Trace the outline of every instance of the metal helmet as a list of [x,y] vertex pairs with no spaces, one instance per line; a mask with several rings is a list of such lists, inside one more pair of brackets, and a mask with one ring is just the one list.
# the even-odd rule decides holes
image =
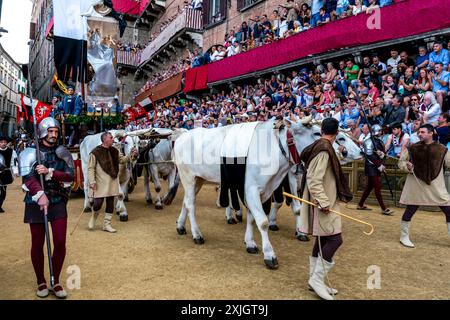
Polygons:
[[382,131],[382,127],[380,125],[376,124],[377,125],[373,125],[372,128],[372,134],[375,136],[379,135]]
[[46,137],[48,133],[47,131],[49,128],[53,128],[55,127],[59,129],[60,132],[62,130],[58,121],[51,117],[47,117],[40,122],[38,126],[38,133],[39,139],[42,139]]

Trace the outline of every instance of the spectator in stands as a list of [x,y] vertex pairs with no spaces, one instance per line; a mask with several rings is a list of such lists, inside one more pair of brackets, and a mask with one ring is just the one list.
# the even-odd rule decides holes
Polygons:
[[431,79],[428,75],[428,69],[426,68],[421,68],[419,72],[417,80],[415,80],[415,88],[418,93],[421,97],[428,91],[431,90]]
[[368,84],[369,84],[368,96],[367,98],[371,99],[373,102],[376,101],[379,96],[379,90],[376,85],[376,82],[373,80],[369,80]]
[[390,131],[393,127],[393,125],[398,124],[402,124],[405,118],[406,113],[404,108],[402,104],[403,101],[400,95],[396,95],[392,100],[383,107],[382,112],[384,118],[383,125],[385,127]]
[[429,77],[431,81],[431,86],[433,91],[436,95],[436,99],[440,106],[443,106],[444,99],[448,92],[449,86],[450,77],[450,73],[444,70],[444,66],[442,62],[435,62],[434,65],[434,72],[432,69],[429,74]]
[[409,146],[410,137],[407,133],[403,132],[402,125],[401,123],[397,123],[392,126],[392,133],[388,137],[385,145],[386,153],[390,156],[398,158],[400,157],[400,154],[403,148]]
[[378,9],[379,7],[378,3],[377,5],[377,0],[368,0],[368,5],[366,9],[366,13],[369,14],[373,13],[375,9]]
[[366,11],[367,7],[363,5],[362,6],[361,0],[355,0],[355,5],[350,5],[351,10],[353,15],[356,15],[362,12]]
[[[356,87],[358,81],[357,81],[360,69],[358,65],[354,63],[352,59],[348,59],[350,60],[347,60],[346,65],[347,67],[345,68],[346,76],[346,85],[349,86]],[[344,87],[344,91],[346,90]]]
[[380,61],[379,57],[375,55],[375,56],[372,57],[371,74],[372,74],[371,77],[375,77],[377,81],[377,83],[381,84],[383,80],[383,77],[386,75],[387,71],[387,65]]
[[429,63],[428,67],[431,71],[433,69],[436,63],[441,62],[445,70],[448,68],[449,63],[450,59],[448,50],[443,48],[443,44],[440,42],[435,42],[433,46],[433,51],[429,56]]
[[274,10],[272,14],[272,17],[271,21],[272,21],[271,25],[273,33],[275,37],[279,37],[279,30],[281,21],[281,18],[278,10]]
[[421,69],[428,66],[429,64],[429,55],[425,46],[420,46],[419,49],[419,54],[416,58],[415,71],[416,74]]
[[286,9],[287,11],[286,19],[288,26],[289,29],[293,29],[293,22],[296,20],[298,15],[297,12],[299,9],[298,5],[295,2],[294,4],[294,0],[287,0],[287,3],[285,4],[279,5],[282,7]]
[[383,7],[389,5],[391,5],[393,1],[391,0],[380,0],[380,5],[378,6]]
[[341,112],[340,127],[346,129],[350,128],[349,124],[354,124],[358,125],[360,120],[360,113],[358,109],[357,104],[356,98],[353,97],[349,98],[349,99],[347,104],[344,104],[344,110]]
[[330,22],[331,21],[330,14],[327,12],[325,7],[322,7],[319,12],[319,21],[318,19],[317,24],[318,26],[326,24]]
[[285,16],[281,16],[283,17],[280,17],[279,32],[279,38],[284,38],[288,35],[287,34],[289,27],[288,22]]
[[398,51],[399,50],[393,49],[390,52],[391,57],[387,60],[387,72],[391,74],[395,77],[398,75],[397,66],[400,61],[400,57]]
[[305,28],[305,24],[309,26],[311,22],[311,10],[308,4],[304,3],[301,5],[300,12],[298,18],[303,28],[304,26]]
[[406,69],[410,67],[414,68],[415,63],[413,59],[409,58],[408,54],[406,51],[402,51],[400,54],[400,60],[397,67],[398,69],[398,76],[405,75]]
[[394,97],[397,93],[398,92],[398,88],[394,80],[394,77],[390,74],[386,76],[386,81],[383,81],[382,86],[382,93],[385,99],[390,99]]
[[420,107],[419,102],[420,102],[420,98],[417,94],[413,94],[411,97],[410,104],[406,107],[405,112],[405,118],[404,122],[406,128],[409,128],[409,130],[404,130],[411,132],[413,123],[418,120],[421,121],[422,116],[421,115],[419,111]]
[[312,1],[311,16],[311,21],[310,23],[311,27],[316,27],[317,25],[317,23],[320,19],[320,10],[324,5],[325,0],[314,0]]
[[399,87],[399,93],[402,97],[404,101],[405,106],[409,105],[410,98],[413,93],[415,89],[414,85],[413,70],[412,68],[407,68],[405,72],[405,75],[400,76],[399,83],[398,81]]
[[348,10],[350,5],[349,0],[338,0],[336,6],[336,10],[333,14],[332,12],[332,17],[334,16],[333,20],[334,19],[338,19],[343,18],[344,14],[346,14],[347,10]]
[[439,116],[441,113],[441,107],[437,101],[436,101],[436,100],[434,93],[429,91],[425,93],[423,106],[424,108],[419,110],[419,112],[423,114],[423,123],[427,123],[435,125],[438,123]]
[[437,135],[435,137],[434,135],[434,140],[439,142],[444,145],[447,146],[447,145],[449,141],[450,129],[449,125],[450,119],[450,115],[448,114],[441,114],[439,118],[438,119],[438,125],[435,129]]
[[366,57],[363,57],[363,62],[360,68],[360,72],[358,76],[358,79],[363,79],[365,82],[367,86],[370,79],[370,70],[371,64],[370,59],[368,56],[364,56]]

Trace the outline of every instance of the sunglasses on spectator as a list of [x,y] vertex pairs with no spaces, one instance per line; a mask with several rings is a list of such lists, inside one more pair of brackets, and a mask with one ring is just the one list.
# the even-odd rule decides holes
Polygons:
[[413,98],[410,100],[414,101],[418,101],[418,99],[417,98]]

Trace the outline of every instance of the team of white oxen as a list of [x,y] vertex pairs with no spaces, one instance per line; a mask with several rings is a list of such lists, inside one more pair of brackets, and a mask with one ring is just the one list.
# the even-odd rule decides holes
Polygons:
[[[185,223],[189,215],[192,236],[195,244],[204,244],[204,238],[196,219],[196,196],[205,182],[221,185],[221,163],[225,157],[245,157],[245,178],[243,182],[243,203],[247,210],[247,225],[244,239],[247,251],[256,254],[258,250],[253,234],[254,221],[261,235],[265,265],[269,268],[276,268],[278,264],[277,257],[269,239],[268,230],[277,230],[276,221],[277,210],[283,205],[280,201],[274,203],[269,215],[264,212],[263,203],[271,199],[274,192],[287,176],[291,193],[297,195],[301,178],[301,171],[290,155],[287,139],[288,131],[292,137],[298,153],[320,137],[320,126],[316,123],[312,123],[310,117],[297,121],[290,119],[232,125],[210,129],[198,128],[189,131],[182,129],[154,129],[126,132],[119,130],[110,132],[119,139],[117,145],[125,155],[130,154],[133,148],[138,148],[141,155],[139,161],[134,161],[119,167],[120,189],[124,195],[117,200],[116,210],[120,215],[120,221],[128,221],[128,214],[124,202],[128,195],[128,187],[133,179],[133,167],[141,167],[144,175],[145,196],[147,203],[152,204],[153,200],[150,192],[149,179],[154,183],[156,194],[155,207],[161,210],[163,204],[168,205],[174,200],[180,180],[183,186],[184,194],[181,211],[177,221],[177,231],[180,235],[186,234]],[[342,163],[353,161],[361,157],[359,147],[346,132],[339,132],[334,146]],[[87,177],[87,165],[90,151],[100,144],[100,134],[87,137],[80,146],[80,151],[84,176]],[[290,205],[296,219],[296,236],[300,227],[300,211],[301,205],[296,199]],[[167,194],[161,198],[161,178],[168,180]],[[140,140],[144,135],[163,136],[162,140]],[[226,210],[226,217],[229,223],[233,223],[232,211],[229,206]],[[347,152],[345,158],[338,151],[338,145],[344,146]],[[86,191],[85,208],[91,207]],[[242,211],[237,211],[237,218],[242,222]],[[85,192],[89,184],[85,179]]]

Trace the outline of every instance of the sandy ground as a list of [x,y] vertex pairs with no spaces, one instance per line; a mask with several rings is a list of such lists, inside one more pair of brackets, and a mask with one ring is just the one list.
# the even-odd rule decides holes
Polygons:
[[[128,204],[129,222],[119,222],[118,216],[114,215],[113,226],[119,231],[115,235],[101,231],[101,223],[97,223],[97,231],[87,230],[88,214],[84,214],[77,230],[73,236],[69,236],[82,209],[83,199],[79,196],[69,201],[69,216],[67,242],[67,254],[60,282],[65,284],[68,277],[67,268],[75,265],[81,269],[81,288],[68,290],[70,299],[318,299],[307,288],[309,255],[314,242],[299,242],[294,236],[294,220],[289,208],[283,206],[279,218],[279,231],[270,233],[270,239],[278,257],[280,265],[278,270],[269,270],[264,266],[262,254],[253,255],[246,253],[244,242],[245,222],[230,226],[226,223],[223,210],[215,207],[216,192],[213,185],[205,185],[199,195],[197,209],[198,221],[205,238],[205,245],[195,245],[191,237],[189,221],[187,225],[188,235],[181,236],[176,233],[176,222],[179,212],[183,193],[181,189],[172,205],[159,211],[145,204],[141,179]],[[402,209],[396,208],[396,215],[391,217],[381,215],[377,207],[372,211],[362,211],[351,210],[356,204],[351,204],[342,211],[375,224],[375,233],[370,237],[362,233],[364,227],[344,219],[344,244],[335,256],[336,266],[329,276],[333,287],[339,289],[338,299],[450,299],[450,237],[447,232],[444,215],[439,212],[418,212],[413,220],[411,240],[417,245],[415,249],[404,248],[399,243],[399,225]],[[23,195],[17,183],[9,187],[4,214],[0,214],[0,299],[35,299],[35,277],[29,254],[30,246],[29,226],[23,223]],[[368,289],[368,279],[372,274],[370,266],[378,266],[380,273],[380,289]],[[259,232],[255,230],[256,241],[261,249]]]

